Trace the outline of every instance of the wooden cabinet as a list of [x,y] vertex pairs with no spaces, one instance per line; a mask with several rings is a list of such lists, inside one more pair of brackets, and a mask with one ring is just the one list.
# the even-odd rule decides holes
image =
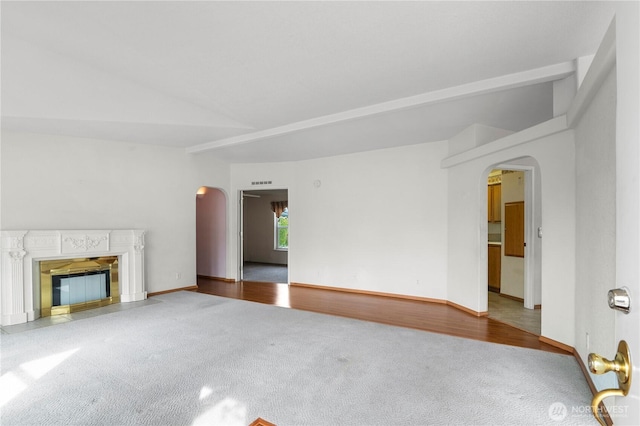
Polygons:
[[493,185],[488,185],[488,222],[501,222],[501,184],[495,184]]
[[491,245],[491,243],[488,247],[488,286],[490,291],[500,292],[501,278],[501,245]]
[[524,257],[525,240],[524,235],[524,202],[514,202],[512,203],[505,203],[505,217],[504,232],[505,256]]

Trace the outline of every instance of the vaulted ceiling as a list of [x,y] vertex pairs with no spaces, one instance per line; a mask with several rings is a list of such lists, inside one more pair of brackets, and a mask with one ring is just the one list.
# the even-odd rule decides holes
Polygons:
[[24,2],[1,1],[2,129],[184,147],[190,154],[213,150],[219,157],[234,162],[297,160],[447,139],[474,123],[518,131],[549,119],[553,112],[552,82],[575,72],[574,59],[594,54],[615,12],[615,2],[560,1],[506,2],[365,2],[242,2],[238,1]]

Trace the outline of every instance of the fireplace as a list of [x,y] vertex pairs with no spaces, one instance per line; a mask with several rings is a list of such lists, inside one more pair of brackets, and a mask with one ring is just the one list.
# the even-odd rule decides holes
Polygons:
[[106,257],[54,260],[40,261],[40,308],[42,317],[64,314],[90,309],[120,302],[120,297],[118,281],[118,259],[115,255]]
[[[34,320],[40,317],[67,311],[86,309],[97,305],[120,302],[124,303],[143,300],[147,297],[144,268],[145,230],[0,230],[0,325],[12,325]],[[40,273],[47,270],[55,272],[49,278]],[[57,299],[54,306],[54,287]],[[50,287],[45,287],[50,278]]]

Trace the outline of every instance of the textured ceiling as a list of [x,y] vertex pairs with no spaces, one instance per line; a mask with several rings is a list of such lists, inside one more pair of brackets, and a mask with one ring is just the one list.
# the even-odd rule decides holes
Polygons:
[[475,122],[517,131],[548,119],[552,116],[552,80],[565,77],[574,59],[594,53],[615,12],[615,2],[205,2],[178,1],[174,2],[2,2],[2,129],[186,147],[189,153],[215,149],[219,156],[233,162],[295,160],[447,139]]

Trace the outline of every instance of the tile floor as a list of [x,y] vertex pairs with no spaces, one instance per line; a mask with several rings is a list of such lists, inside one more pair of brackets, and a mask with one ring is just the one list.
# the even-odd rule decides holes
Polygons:
[[490,318],[503,322],[526,331],[539,335],[541,334],[541,309],[525,309],[523,303],[503,297],[496,293],[489,291],[489,305],[488,310]]
[[25,323],[7,326],[0,326],[0,334],[11,334],[54,325],[110,313],[134,308],[155,303],[160,303],[159,301],[151,298],[142,301],[114,304],[98,308],[67,314],[53,316],[40,318],[34,321]]

